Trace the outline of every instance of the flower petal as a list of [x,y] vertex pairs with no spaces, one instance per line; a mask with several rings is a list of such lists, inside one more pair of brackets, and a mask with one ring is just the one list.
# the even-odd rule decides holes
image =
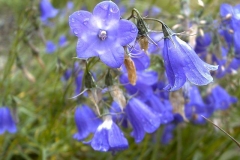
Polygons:
[[120,18],[120,12],[118,7],[114,2],[108,1],[105,1],[98,3],[95,7],[93,11],[93,15],[106,22],[107,23],[108,23],[112,20],[117,20],[117,22]]
[[218,68],[218,66],[216,66],[210,65],[202,61],[194,51],[188,44],[177,37],[175,35],[174,40],[178,43],[179,51],[180,51],[179,53],[181,56],[183,61],[181,62],[184,64],[183,69],[185,73],[186,76],[190,82],[196,85],[205,85],[213,81],[213,79],[209,71],[212,70],[217,70]]
[[85,40],[88,36],[93,34],[94,32],[96,36],[97,34],[97,30],[92,25],[91,21],[92,15],[91,13],[87,11],[84,11],[80,10],[82,11],[77,11],[73,13],[73,14],[69,16],[69,25],[71,29],[71,30],[76,36]]
[[131,21],[125,20],[124,21],[123,19],[119,21],[118,38],[118,40],[121,45],[121,46],[125,46],[130,43],[136,38],[138,31],[138,30],[135,24],[134,25]]
[[112,68],[118,68],[123,64],[124,60],[124,50],[122,46],[114,45],[114,43],[110,44],[112,43],[102,43],[104,44],[100,47],[102,48],[98,50],[99,57],[103,63],[104,63],[108,66]]
[[87,41],[86,41],[79,39],[78,40],[76,49],[77,55],[77,57],[80,58],[86,59],[91,57],[98,56],[98,54],[96,50],[97,50],[97,45],[98,39],[94,39],[96,40],[91,42]]
[[108,135],[108,141],[110,146],[110,150],[114,151],[119,150],[123,150],[128,148],[128,143],[127,139],[126,139],[121,131],[117,125],[113,122],[112,124],[112,128],[109,130]]
[[140,142],[143,139],[144,135],[144,131],[148,133],[152,133],[157,130],[160,124],[160,120],[159,116],[146,105],[142,102],[139,100],[135,98],[134,98],[130,100],[126,108],[126,113],[128,118],[132,125],[134,129],[132,133],[133,137],[134,136],[136,143]]
[[186,81],[186,77],[183,70],[183,63],[182,65],[183,57],[184,57],[181,52],[178,48],[176,42],[174,46],[173,42],[169,39],[168,38],[164,40],[164,44],[163,53],[164,63],[168,80],[170,84],[163,89],[173,91],[180,89],[183,86]]
[[100,130],[98,130],[96,131],[91,142],[91,145],[94,150],[105,152],[109,150],[110,147],[108,141],[108,132],[107,134],[108,130],[104,128]]
[[227,16],[229,14],[233,14],[233,8],[230,4],[224,3],[222,5],[221,3],[220,10],[220,15],[223,17]]

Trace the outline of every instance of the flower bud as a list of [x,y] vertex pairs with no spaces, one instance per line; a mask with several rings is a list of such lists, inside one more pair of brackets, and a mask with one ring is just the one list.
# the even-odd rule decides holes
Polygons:
[[137,77],[135,65],[133,61],[129,56],[125,56],[124,63],[126,67],[128,74],[128,79],[130,83],[130,84],[135,85],[136,83]]
[[139,38],[138,41],[140,45],[141,49],[143,49],[146,53],[148,49],[148,43],[149,45],[148,40],[148,38],[146,37],[141,37],[143,38]]
[[112,86],[113,85],[113,81],[112,76],[110,72],[110,71],[109,69],[105,77],[105,85],[108,86]]
[[84,77],[84,83],[86,88],[96,88],[96,85],[93,76],[92,78],[92,74],[90,72],[86,71]]

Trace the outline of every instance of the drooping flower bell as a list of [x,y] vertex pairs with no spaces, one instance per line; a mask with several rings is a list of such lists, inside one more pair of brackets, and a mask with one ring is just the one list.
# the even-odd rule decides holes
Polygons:
[[13,133],[17,132],[17,129],[16,124],[12,116],[10,109],[7,107],[0,107],[0,135],[4,133],[6,131],[10,132],[8,133]]
[[135,139],[135,142],[138,143],[142,141],[144,137],[145,133],[152,133],[157,130],[160,125],[161,121],[158,114],[148,106],[139,100],[135,98],[131,98],[133,99],[130,99],[127,105],[125,110],[127,117],[131,124],[133,128],[133,130],[131,134]]
[[41,14],[40,17],[43,22],[47,21],[49,17],[50,18],[54,18],[58,13],[58,10],[53,7],[49,0],[41,0],[40,5],[40,10]]
[[137,72],[137,77],[138,77],[135,85],[134,86],[130,84],[126,73],[122,74],[120,78],[120,82],[125,85],[124,86],[130,95],[134,95],[143,101],[146,101],[153,93],[152,85],[156,83],[157,83],[158,78],[157,80],[158,75],[157,72],[153,71],[148,71],[144,72]]
[[117,5],[111,1],[103,1],[96,5],[93,11],[93,14],[87,11],[81,10],[73,13],[69,18],[69,24],[72,31],[78,38],[77,48],[76,49],[78,58],[86,59],[92,57],[99,57],[101,61],[111,68],[119,68],[123,64],[124,58],[124,50],[123,46],[127,46],[130,43],[136,38],[137,34],[137,29],[135,25],[131,22],[127,20],[120,19],[120,14],[119,9]]
[[230,95],[229,95],[227,91],[220,86],[218,84],[217,86],[213,88],[211,93],[208,97],[208,99],[211,105],[214,106],[215,110],[224,110],[228,108],[232,104],[237,102],[237,98]]
[[103,123],[99,125],[91,141],[90,142],[93,149],[99,151],[105,152],[110,151],[116,151],[123,150],[128,148],[128,142],[119,128],[112,119],[111,116],[107,116]]
[[165,100],[162,102],[159,97],[156,96],[158,95],[152,94],[149,98],[147,102],[152,109],[159,114],[160,120],[161,118],[161,123],[165,124],[170,122],[172,121],[174,117],[173,118],[172,106],[170,105],[171,104],[166,102],[169,100]]
[[51,41],[47,41],[46,44],[46,53],[50,54],[54,53],[57,49],[57,46]]
[[194,123],[198,124],[202,124],[205,123],[205,120],[201,115],[208,118],[209,117],[213,114],[214,110],[214,109],[212,106],[205,104],[199,91],[198,87],[194,86],[190,87],[189,88],[189,102],[186,104],[184,109],[186,118],[190,120]]
[[169,84],[165,87],[166,90],[173,91],[180,89],[183,86],[187,80],[196,85],[206,85],[213,81],[213,79],[210,73],[211,70],[217,70],[218,66],[210,65],[206,63],[200,59],[192,48],[185,42],[178,38],[176,34],[171,31],[166,25],[163,25],[164,41],[163,58],[167,76]]
[[85,139],[90,133],[94,133],[99,125],[101,124],[101,120],[98,118],[97,117],[93,110],[87,106],[86,105],[82,105],[82,106],[76,108],[75,115],[75,121],[77,128],[78,132],[73,135],[73,138],[79,141],[81,141]]
[[198,36],[196,39],[196,45],[194,49],[196,53],[203,54],[201,53],[206,53],[207,51],[208,46],[211,44],[212,40],[211,34],[210,33],[206,33],[202,36]]

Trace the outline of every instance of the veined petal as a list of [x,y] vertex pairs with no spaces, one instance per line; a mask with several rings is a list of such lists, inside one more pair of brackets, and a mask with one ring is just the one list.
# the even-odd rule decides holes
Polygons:
[[123,150],[128,148],[128,143],[127,139],[126,139],[121,131],[117,125],[113,122],[112,124],[112,128],[109,130],[108,135],[108,141],[110,146],[110,150],[114,151],[119,150]]
[[134,130],[133,129],[132,135],[134,136],[135,140],[137,143],[141,141],[143,139],[144,135],[144,131],[148,133],[152,133],[157,130],[160,124],[160,119],[157,113],[156,113],[152,110],[149,107],[139,100],[135,98],[134,98],[130,100],[126,108],[126,113],[128,118],[132,125]]
[[190,46],[186,43],[177,37],[175,37],[177,36],[173,37],[176,41],[178,43],[180,52],[178,53],[182,54],[183,59],[183,65],[184,63],[183,69],[185,73],[186,76],[190,82],[196,85],[205,85],[213,81],[213,79],[211,75],[210,74],[209,70],[217,70],[218,67],[216,66],[210,65],[202,61]]
[[104,63],[108,66],[112,68],[118,68],[123,64],[124,60],[124,50],[122,46],[114,45],[114,43],[103,43],[101,47],[102,48],[98,50],[99,57],[103,63]]
[[164,63],[168,80],[170,84],[163,89],[168,89],[171,91],[177,90],[181,88],[184,84],[186,81],[186,77],[183,70],[183,66],[182,62],[184,57],[183,56],[176,43],[176,41],[174,45],[173,42],[169,39],[168,38],[164,40],[164,44],[163,53]]
[[110,1],[104,1],[99,3],[95,6],[95,7],[93,11],[93,15],[104,21],[106,24],[106,25],[112,21],[119,21],[120,17],[120,12],[118,7],[114,2]]
[[131,21],[125,20],[123,20],[123,19],[119,21],[118,38],[119,43],[123,46],[125,46],[130,43],[136,38],[138,31],[138,30],[135,24],[134,25]]
[[96,131],[93,138],[91,142],[91,145],[94,150],[105,152],[109,150],[110,147],[108,141],[108,135],[107,131],[108,133],[107,129],[106,129],[102,128],[104,129],[98,130]]
[[79,140],[77,141],[81,141],[87,137],[90,133],[94,133],[101,122],[97,117],[96,115],[88,106],[84,105],[80,107],[78,107],[76,108],[75,117],[75,121],[77,128],[78,132],[75,134],[74,134],[73,138]]
[[94,34],[96,37],[97,35],[97,31],[95,27],[93,27],[91,22],[92,14],[90,12],[86,11],[84,11],[80,10],[75,12],[71,15],[69,17],[69,25],[71,29],[71,30],[77,37],[81,38],[86,41],[87,37]]
[[93,39],[93,41],[92,42],[81,40],[83,39],[78,39],[76,50],[78,59],[79,58],[86,59],[91,57],[98,56],[98,54],[96,50],[97,50],[98,46],[97,45],[99,44],[97,44],[99,40],[97,39]]

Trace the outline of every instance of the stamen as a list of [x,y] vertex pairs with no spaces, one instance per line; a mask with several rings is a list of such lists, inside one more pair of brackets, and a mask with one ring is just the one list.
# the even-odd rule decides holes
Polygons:
[[101,40],[105,40],[107,37],[107,32],[104,30],[100,30],[99,33],[99,35],[98,35]]

